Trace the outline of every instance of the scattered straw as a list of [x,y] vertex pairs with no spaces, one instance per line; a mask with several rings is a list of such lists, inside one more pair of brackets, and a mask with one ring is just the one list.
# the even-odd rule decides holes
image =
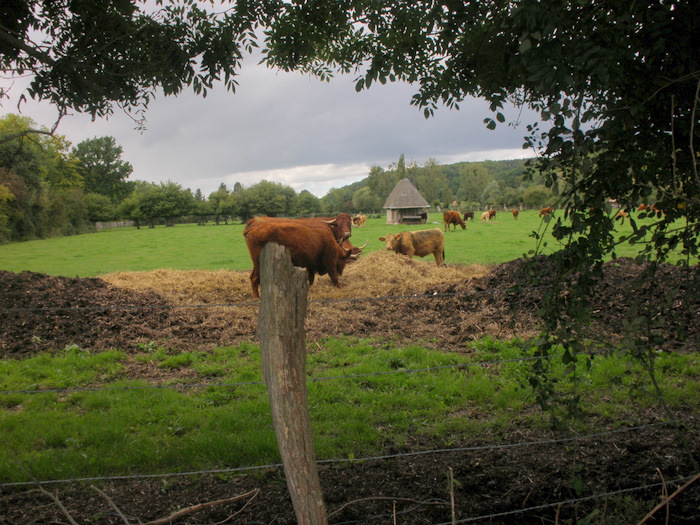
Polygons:
[[[310,287],[309,300],[338,299],[413,294],[421,294],[436,286],[453,285],[458,289],[463,288],[468,280],[485,275],[490,269],[481,265],[437,267],[431,256],[421,259],[401,256],[388,251],[376,251],[362,256],[359,260],[347,266],[340,280],[341,288],[336,288],[327,276],[316,276],[314,284]],[[212,271],[159,269],[155,271],[110,273],[101,277],[114,286],[139,291],[154,291],[180,304],[213,304],[251,300],[253,298],[249,278],[250,271],[240,272],[224,270]]]

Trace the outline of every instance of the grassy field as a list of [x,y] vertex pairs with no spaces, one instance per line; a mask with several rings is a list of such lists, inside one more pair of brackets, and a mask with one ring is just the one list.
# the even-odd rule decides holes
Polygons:
[[[94,354],[73,346],[51,355],[43,354],[22,360],[0,360],[0,454],[0,478],[2,482],[27,480],[27,472],[40,479],[169,472],[271,464],[279,461],[266,390],[261,380],[260,349],[256,344],[245,344],[213,351],[180,353],[153,345],[144,345],[142,353],[128,354],[114,350]],[[360,457],[378,452],[387,441],[401,446],[411,435],[436,436],[445,443],[470,435],[510,428],[515,418],[533,427],[547,427],[548,416],[535,409],[534,395],[527,384],[529,363],[508,360],[532,354],[517,342],[503,343],[486,340],[473,343],[473,356],[426,350],[416,346],[398,348],[374,339],[339,338],[326,340],[308,350],[309,395],[315,444],[318,459]],[[578,423],[577,432],[594,431],[600,419],[628,424],[629,412],[658,403],[643,372],[616,355],[597,358],[577,387],[589,416]],[[700,363],[690,355],[663,355],[657,364],[665,369],[660,385],[672,410],[691,410],[698,406]],[[128,371],[140,365],[170,373],[172,383],[201,384],[190,388],[148,388],[148,381],[128,378]],[[551,363],[557,374],[563,373],[566,367],[556,358]],[[23,392],[38,389],[69,389],[65,391]],[[611,389],[612,378],[621,378],[621,384]]]
[[[227,225],[182,225],[171,228],[138,229],[130,228],[107,230],[96,233],[9,244],[0,246],[0,269],[16,272],[28,270],[56,276],[89,277],[120,271],[140,271],[164,268],[187,270],[209,270],[224,269],[242,271],[251,269],[252,265],[242,234],[244,225],[238,223]],[[536,247],[535,240],[529,235],[543,226],[536,210],[522,212],[516,222],[510,213],[499,212],[495,220],[482,223],[477,220],[468,223],[465,230],[449,231],[445,233],[446,257],[447,264],[497,264],[518,258]],[[436,213],[430,215],[428,224],[415,226],[387,225],[384,217],[369,219],[365,227],[353,230],[352,243],[359,246],[367,242],[366,252],[385,249],[385,245],[377,239],[386,233],[438,227],[442,229],[442,216]],[[635,256],[636,247],[621,244],[617,256]],[[557,249],[560,245],[547,233],[544,254]],[[631,230],[628,223],[620,228],[620,234],[628,234]]]

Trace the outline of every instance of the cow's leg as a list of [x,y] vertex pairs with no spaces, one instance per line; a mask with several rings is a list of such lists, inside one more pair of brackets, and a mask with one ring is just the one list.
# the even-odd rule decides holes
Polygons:
[[259,292],[260,277],[259,274],[259,267],[255,266],[254,267],[251,273],[250,278],[253,294],[256,297],[260,297]]
[[436,264],[439,267],[443,266],[443,250],[439,250],[434,252],[434,256]]

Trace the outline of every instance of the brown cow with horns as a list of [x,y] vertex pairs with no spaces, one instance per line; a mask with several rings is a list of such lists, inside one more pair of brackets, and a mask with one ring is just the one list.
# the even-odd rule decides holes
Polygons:
[[271,221],[266,218],[257,217],[248,220],[243,234],[253,262],[253,269],[250,276],[251,284],[254,296],[259,298],[260,270],[260,257],[262,249],[267,242],[274,242],[284,246],[290,251],[292,264],[307,269],[309,273],[309,283],[313,284],[316,272],[320,275],[328,274],[333,284],[339,287],[339,277],[342,273],[347,263],[357,258],[359,254],[353,254],[353,250],[342,247],[332,233],[330,228],[320,221],[310,221],[302,219],[278,219]]

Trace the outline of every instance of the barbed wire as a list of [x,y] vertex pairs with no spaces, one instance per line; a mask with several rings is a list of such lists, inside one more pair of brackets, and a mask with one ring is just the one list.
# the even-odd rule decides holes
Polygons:
[[688,476],[664,482],[659,482],[635,487],[620,489],[604,493],[587,496],[551,503],[544,504],[517,510],[507,511],[485,515],[461,519],[454,522],[445,522],[436,525],[451,525],[451,523],[466,523],[488,519],[496,518],[551,508],[561,505],[567,505],[624,494],[632,492],[657,488],[673,484],[687,482],[695,476]]
[[[634,487],[626,488],[595,495],[581,497],[514,510],[466,518],[454,521],[440,523],[435,525],[449,525],[461,523],[466,523],[515,515],[555,507],[574,504],[586,501],[610,497],[622,494],[661,487],[673,484],[687,482],[693,479],[696,476],[688,476],[669,481],[650,484]],[[357,523],[363,523],[377,519],[389,518],[400,515],[406,515],[427,504],[434,504],[434,500],[426,500],[417,504],[410,508],[400,512],[392,513],[387,513],[366,517],[361,520],[357,520],[337,522],[333,525],[349,525]],[[448,505],[447,501],[442,504]],[[400,497],[395,500],[400,501]],[[392,498],[384,498],[389,500]]]
[[[435,454],[509,449],[528,446],[540,446],[550,444],[566,443],[636,431],[659,426],[675,425],[688,422],[695,422],[694,418],[685,418],[657,422],[620,429],[616,429],[589,434],[514,443],[471,446],[435,449],[355,458],[340,458],[317,460],[317,465],[325,465],[386,460]],[[102,481],[112,481],[161,478],[219,474],[226,474],[278,468],[283,467],[283,463],[272,463],[272,464],[216,469],[206,469],[191,471],[150,474],[138,474],[74,478],[67,478],[55,480],[35,480],[29,481],[0,483],[0,488],[34,485],[51,485],[67,483]]]
[[[620,489],[604,493],[576,498],[519,509],[460,519],[460,520],[439,523],[435,525],[448,525],[466,523],[515,515],[555,507],[574,504],[643,490],[647,490],[673,484],[686,482],[694,478],[694,476],[688,476],[673,480]],[[353,520],[349,521],[335,522],[334,525],[349,525],[357,523],[363,523],[377,519],[390,518],[395,516],[408,514],[426,504],[434,504],[434,500],[426,500],[415,505],[409,509],[404,510],[400,512],[379,514],[363,518],[362,520]],[[387,497],[383,499],[391,500],[392,498]],[[402,498],[395,498],[397,502]],[[444,505],[450,505],[446,502],[443,502]]]

